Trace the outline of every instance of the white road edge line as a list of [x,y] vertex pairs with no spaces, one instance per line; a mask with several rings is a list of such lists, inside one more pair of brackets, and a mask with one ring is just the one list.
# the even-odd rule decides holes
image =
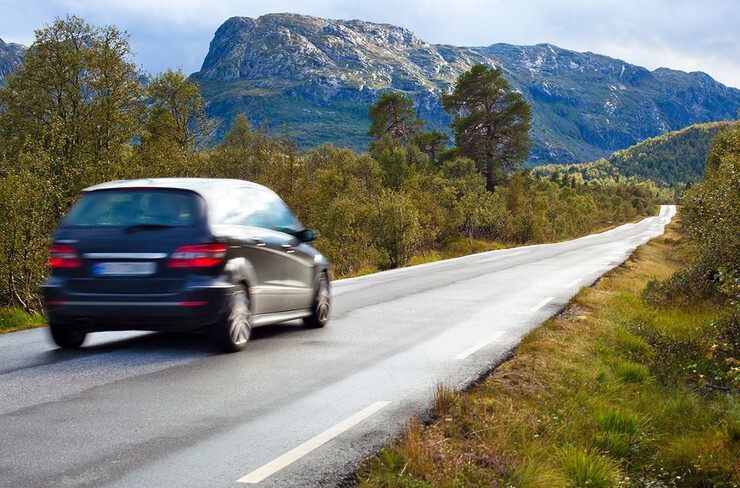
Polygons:
[[567,288],[571,288],[575,286],[581,282],[583,280],[581,279],[580,278],[573,281],[566,286]]
[[484,347],[488,345],[503,335],[506,331],[498,331],[491,336],[486,339],[482,342],[466,350],[453,358],[456,360],[462,360],[473,354]]
[[542,308],[554,299],[556,297],[549,297],[543,300],[534,307],[528,311],[531,313],[535,312]]
[[255,484],[260,482],[308,454],[322,445],[336,437],[365,420],[390,404],[390,401],[380,401],[375,403],[355,414],[333,427],[307,441],[290,451],[237,480],[238,483]]

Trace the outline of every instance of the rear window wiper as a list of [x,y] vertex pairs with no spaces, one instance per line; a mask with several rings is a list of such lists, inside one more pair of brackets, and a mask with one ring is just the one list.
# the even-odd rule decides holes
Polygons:
[[134,232],[142,230],[150,230],[167,229],[172,228],[175,226],[166,224],[146,223],[140,223],[136,224],[123,228],[127,232]]

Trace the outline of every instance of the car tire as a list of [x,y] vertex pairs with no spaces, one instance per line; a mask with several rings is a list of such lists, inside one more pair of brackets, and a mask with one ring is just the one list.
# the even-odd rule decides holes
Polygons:
[[242,285],[236,285],[229,296],[227,311],[223,318],[216,323],[212,331],[212,335],[213,341],[217,349],[224,352],[237,352],[245,348],[251,336],[251,327],[250,323],[251,315],[249,300],[246,288]]
[[325,326],[329,319],[330,309],[330,301],[329,282],[326,274],[322,273],[321,277],[320,277],[311,307],[311,315],[304,318],[304,323],[306,327],[313,328],[320,328]]
[[66,349],[78,349],[83,343],[86,337],[86,332],[70,330],[67,326],[53,322],[50,322],[49,327],[53,341],[60,347]]

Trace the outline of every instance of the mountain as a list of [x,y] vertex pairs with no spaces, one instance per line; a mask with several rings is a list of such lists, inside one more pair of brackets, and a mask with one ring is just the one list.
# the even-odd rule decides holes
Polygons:
[[284,127],[302,147],[327,142],[360,150],[367,149],[368,108],[383,90],[400,91],[414,99],[417,114],[427,122],[427,128],[446,130],[450,120],[438,101],[441,90],[450,90],[458,76],[478,62],[501,68],[511,85],[533,104],[533,146],[529,165],[593,161],[643,140],[697,123],[734,119],[740,107],[740,90],[720,84],[704,73],[688,73],[665,69],[652,71],[598,54],[572,52],[552,45],[520,46],[497,44],[485,47],[460,47],[430,44],[402,27],[353,20],[339,21],[292,14],[270,14],[258,18],[232,17],[218,28],[200,71],[191,76],[199,82],[211,115],[225,120],[221,130],[226,130],[234,116],[243,112],[254,124],[267,123],[273,128]]
[[7,44],[0,38],[0,83],[2,83],[6,75],[12,71],[17,65],[23,62],[23,55],[26,50],[25,46],[13,43]]

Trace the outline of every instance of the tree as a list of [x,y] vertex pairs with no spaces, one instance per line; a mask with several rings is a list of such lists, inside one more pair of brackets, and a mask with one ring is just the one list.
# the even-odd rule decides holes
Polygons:
[[512,92],[508,83],[502,76],[502,72],[496,68],[488,68],[480,64],[474,66],[458,78],[452,93],[442,95],[442,103],[444,108],[453,118],[451,126],[460,155],[474,160],[482,174],[486,176],[486,188],[490,191],[503,180],[505,173],[514,169],[527,158],[530,146],[529,135],[531,110],[527,101],[518,93]]
[[423,152],[424,152],[431,161],[438,162],[440,154],[446,149],[450,139],[449,135],[440,131],[425,131],[416,136],[413,142]]
[[403,192],[388,189],[375,196],[375,206],[374,213],[370,217],[373,228],[372,235],[375,247],[380,253],[380,266],[384,269],[390,269],[405,266],[410,260],[418,246],[420,237],[420,228],[418,210],[409,197]]
[[0,226],[0,297],[5,304],[22,306],[29,311],[40,310],[38,286],[46,273],[45,252],[52,230],[82,189],[94,183],[120,177],[125,169],[130,152],[129,143],[140,128],[140,100],[141,88],[126,35],[113,26],[93,27],[77,17],[67,17],[35,32],[36,39],[25,54],[25,63],[19,65],[6,78],[6,86],[0,88]]
[[58,185],[59,190],[68,198],[74,197],[81,186],[96,181],[112,167],[120,164],[127,154],[126,145],[136,133],[140,122],[138,105],[141,90],[127,37],[114,26],[94,27],[75,17],[68,17],[36,32],[36,39],[25,54],[25,61],[6,77],[7,86],[0,88],[0,138],[7,160],[16,160],[21,153],[44,153],[48,165],[41,170]]
[[370,154],[374,160],[378,162],[383,172],[383,180],[386,186],[397,190],[401,188],[406,180],[416,173],[416,169],[414,165],[410,165],[408,160],[409,152],[408,150],[395,142],[389,134],[385,134],[377,140],[371,142],[370,147]]
[[148,116],[141,142],[142,164],[147,168],[159,167],[159,171],[166,173],[173,170],[171,166],[178,163],[192,163],[195,157],[195,152],[212,136],[217,124],[208,118],[205,110],[206,104],[196,83],[183,75],[181,71],[168,70],[150,79],[146,92],[149,103],[147,108]]
[[374,105],[369,108],[369,115],[372,121],[368,134],[376,140],[387,134],[398,143],[404,144],[410,141],[420,133],[425,122],[417,118],[413,106],[413,100],[399,93],[393,93],[383,92]]
[[706,182],[693,186],[686,194],[682,213],[688,237],[698,245],[699,250],[696,262],[696,272],[724,287],[729,295],[740,303],[740,223],[740,119],[731,128],[721,133],[716,139],[708,158]]

